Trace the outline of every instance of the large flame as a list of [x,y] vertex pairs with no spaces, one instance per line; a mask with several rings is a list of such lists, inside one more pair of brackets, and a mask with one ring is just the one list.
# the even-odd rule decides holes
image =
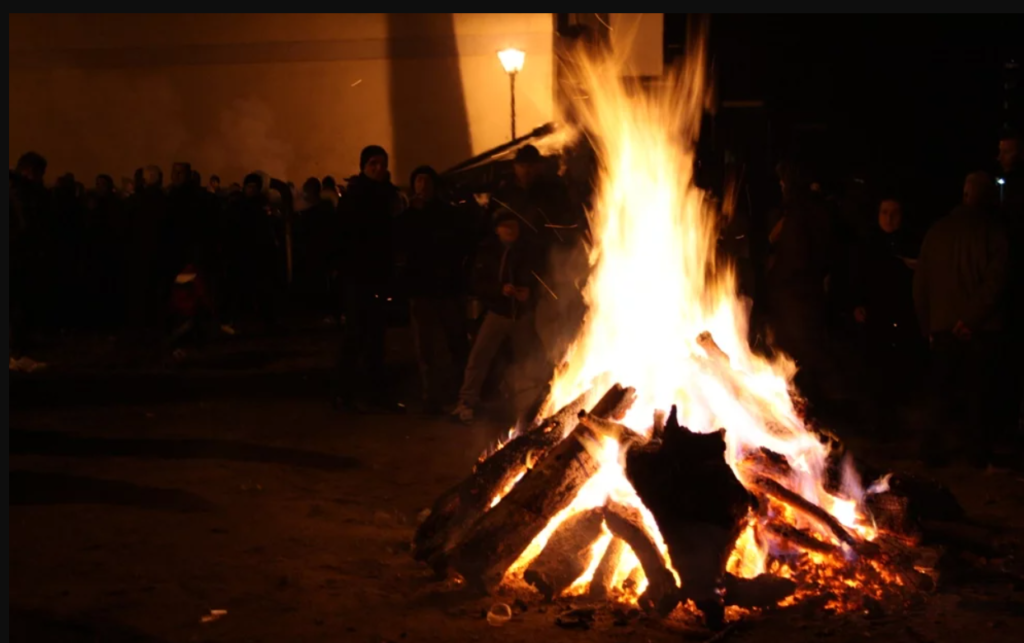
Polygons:
[[[649,430],[655,413],[677,404],[680,421],[693,431],[705,433],[726,427],[727,460],[744,484],[753,471],[745,459],[765,448],[784,457],[790,467],[783,484],[830,513],[864,538],[873,536],[859,518],[863,492],[848,480],[841,498],[827,492],[824,483],[829,449],[806,427],[796,409],[790,386],[795,367],[785,356],[769,359],[751,352],[747,339],[748,306],[738,295],[734,268],[716,256],[719,215],[694,183],[695,150],[708,89],[703,38],[698,38],[683,67],[653,88],[640,89],[624,79],[624,67],[613,56],[579,56],[569,64],[583,99],[574,108],[580,127],[592,141],[600,163],[595,200],[589,214],[593,239],[590,276],[583,293],[589,310],[585,325],[553,383],[548,408],[559,408],[587,390],[604,390],[615,381],[634,386],[639,396],[624,424],[636,430]],[[656,524],[624,476],[618,443],[606,439],[598,457],[603,466],[570,507],[558,515],[509,571],[521,571],[542,550],[550,534],[567,516],[614,499],[640,509],[671,570],[671,563]],[[768,547],[752,514],[728,566],[731,572],[749,578],[766,571]],[[584,586],[609,540],[603,537],[594,548],[592,565],[574,587]],[[630,552],[623,556],[617,578],[625,578],[638,564]],[[814,531],[826,541],[833,536],[794,515],[787,520]],[[709,330],[720,352],[697,338]]]

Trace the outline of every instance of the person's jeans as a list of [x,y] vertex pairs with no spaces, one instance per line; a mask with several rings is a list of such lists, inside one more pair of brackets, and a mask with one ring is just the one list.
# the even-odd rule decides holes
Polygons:
[[488,312],[485,317],[470,352],[459,397],[462,404],[473,408],[479,404],[482,389],[494,360],[505,341],[511,341],[513,356],[511,380],[514,395],[514,402],[517,413],[522,414],[541,394],[547,383],[541,374],[538,363],[542,358],[538,349],[533,314],[525,315],[515,319]]
[[423,399],[428,401],[437,402],[449,399],[457,370],[463,367],[467,349],[466,345],[465,312],[462,300],[458,297],[436,298],[418,297],[410,300],[410,310],[416,354],[421,378]]

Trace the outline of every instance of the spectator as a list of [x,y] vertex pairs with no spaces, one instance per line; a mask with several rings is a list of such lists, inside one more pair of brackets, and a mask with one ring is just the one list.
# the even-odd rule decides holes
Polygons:
[[[485,304],[487,311],[468,358],[458,404],[453,413],[461,422],[470,423],[475,420],[484,384],[495,358],[506,341],[511,341],[513,357],[513,388],[517,391],[529,390],[534,383],[529,380],[530,370],[529,365],[537,350],[537,342],[533,316],[536,299],[535,274],[540,264],[537,246],[528,238],[521,237],[520,219],[508,209],[497,211],[495,222],[495,235],[484,242],[478,251],[473,271],[472,290]],[[517,404],[517,412],[526,411],[534,399],[524,402],[521,397]]]
[[228,290],[225,294],[227,298],[228,316],[227,333],[235,332],[232,323],[251,313],[256,313],[268,327],[273,327],[277,320],[274,305],[274,283],[277,267],[277,245],[272,221],[269,215],[270,206],[263,192],[263,177],[257,173],[251,173],[245,178],[242,196],[231,204],[227,213],[228,237],[226,241],[228,265],[227,270]]
[[223,196],[221,190],[221,181],[219,175],[211,175],[208,184],[207,188],[208,192],[216,196]]
[[826,280],[830,273],[835,253],[830,213],[812,191],[809,171],[800,162],[786,161],[778,165],[778,170],[783,199],[780,219],[772,230],[772,257],[767,274],[767,301],[775,345],[794,358],[800,371],[801,388],[812,400],[835,396],[839,388],[834,354],[826,326]]
[[869,369],[868,379],[873,406],[872,426],[879,435],[885,435],[881,429],[889,429],[895,425],[893,414],[901,393],[905,394],[912,381],[922,348],[914,311],[912,285],[919,247],[904,222],[903,205],[899,199],[889,196],[881,201],[878,209],[877,224],[862,248],[854,272],[855,320],[864,327],[865,359]]
[[49,196],[43,182],[47,167],[47,159],[34,152],[28,152],[20,157],[15,169],[11,174],[9,198],[10,212],[9,220],[10,234],[9,244],[11,273],[10,280],[11,333],[10,338],[12,356],[22,357],[28,349],[31,337],[42,325],[46,311],[46,299],[52,291],[52,254],[49,243],[49,234],[51,214]]
[[[1008,240],[1003,227],[993,213],[997,197],[991,176],[975,171],[965,181],[963,203],[932,226],[925,237],[914,279],[914,299],[919,322],[930,343],[932,360],[929,381],[931,399],[930,420],[938,434],[923,437],[923,454],[930,464],[942,464],[948,459],[950,442],[956,441],[971,454],[976,464],[984,466],[991,458],[995,435],[997,401],[992,394],[996,389],[996,365],[1001,354],[1005,327],[1004,299],[1007,281]],[[955,403],[962,400],[967,405],[966,422],[955,422]]]
[[428,413],[436,413],[454,396],[455,374],[464,368],[467,349],[462,271],[469,254],[469,241],[473,229],[455,208],[441,198],[438,193],[439,178],[435,170],[426,165],[413,171],[410,177],[413,194],[410,207],[404,212],[399,222],[399,245],[405,260],[405,283],[410,301],[410,308],[417,360],[420,370],[424,408]]
[[343,281],[342,289],[345,302],[345,325],[337,365],[336,405],[362,410],[371,403],[391,411],[400,408],[389,397],[384,369],[385,343],[387,322],[386,303],[393,290],[394,250],[392,240],[392,224],[401,207],[398,189],[388,181],[388,154],[381,146],[372,145],[363,149],[360,156],[360,173],[349,180],[345,196],[340,203],[341,246],[339,271]]
[[334,207],[338,206],[340,195],[337,183],[334,177],[328,175],[323,179],[321,191],[320,195],[321,199],[325,200],[331,203]]

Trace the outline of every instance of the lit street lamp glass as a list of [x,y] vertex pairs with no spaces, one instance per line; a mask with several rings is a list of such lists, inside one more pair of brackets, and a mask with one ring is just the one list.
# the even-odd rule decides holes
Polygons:
[[510,74],[515,74],[521,71],[523,67],[525,59],[525,52],[514,48],[508,48],[497,53],[500,61],[506,72]]

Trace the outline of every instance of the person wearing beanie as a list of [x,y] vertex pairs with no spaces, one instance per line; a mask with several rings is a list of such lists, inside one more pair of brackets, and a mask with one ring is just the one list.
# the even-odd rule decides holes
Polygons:
[[543,288],[537,277],[542,263],[539,247],[535,240],[522,234],[522,222],[517,214],[506,208],[500,208],[494,215],[494,234],[482,243],[477,252],[471,280],[471,292],[483,301],[487,311],[469,355],[457,406],[452,414],[465,424],[475,420],[484,384],[496,357],[506,341],[511,343],[513,363],[509,370],[513,380],[514,400],[517,414],[523,415],[544,383],[543,377],[537,382],[536,359],[540,352],[533,316],[539,289]]
[[464,296],[465,284],[463,268],[473,248],[472,226],[463,213],[440,196],[440,177],[431,166],[420,166],[409,175],[412,194],[409,206],[399,218],[396,239],[402,263],[402,283],[408,296],[417,359],[420,369],[424,409],[430,413],[438,413],[443,405],[454,400],[456,379],[464,367],[468,348],[466,337]]
[[400,191],[388,180],[388,154],[381,146],[372,145],[363,149],[360,155],[360,173],[349,180],[346,192],[339,204],[339,218],[341,227],[339,273],[342,283],[346,319],[336,370],[334,402],[336,407],[360,410],[371,404],[393,410],[401,408],[390,399],[384,373],[385,338],[387,325],[387,302],[394,297],[395,265],[393,230],[395,219],[401,211]]

